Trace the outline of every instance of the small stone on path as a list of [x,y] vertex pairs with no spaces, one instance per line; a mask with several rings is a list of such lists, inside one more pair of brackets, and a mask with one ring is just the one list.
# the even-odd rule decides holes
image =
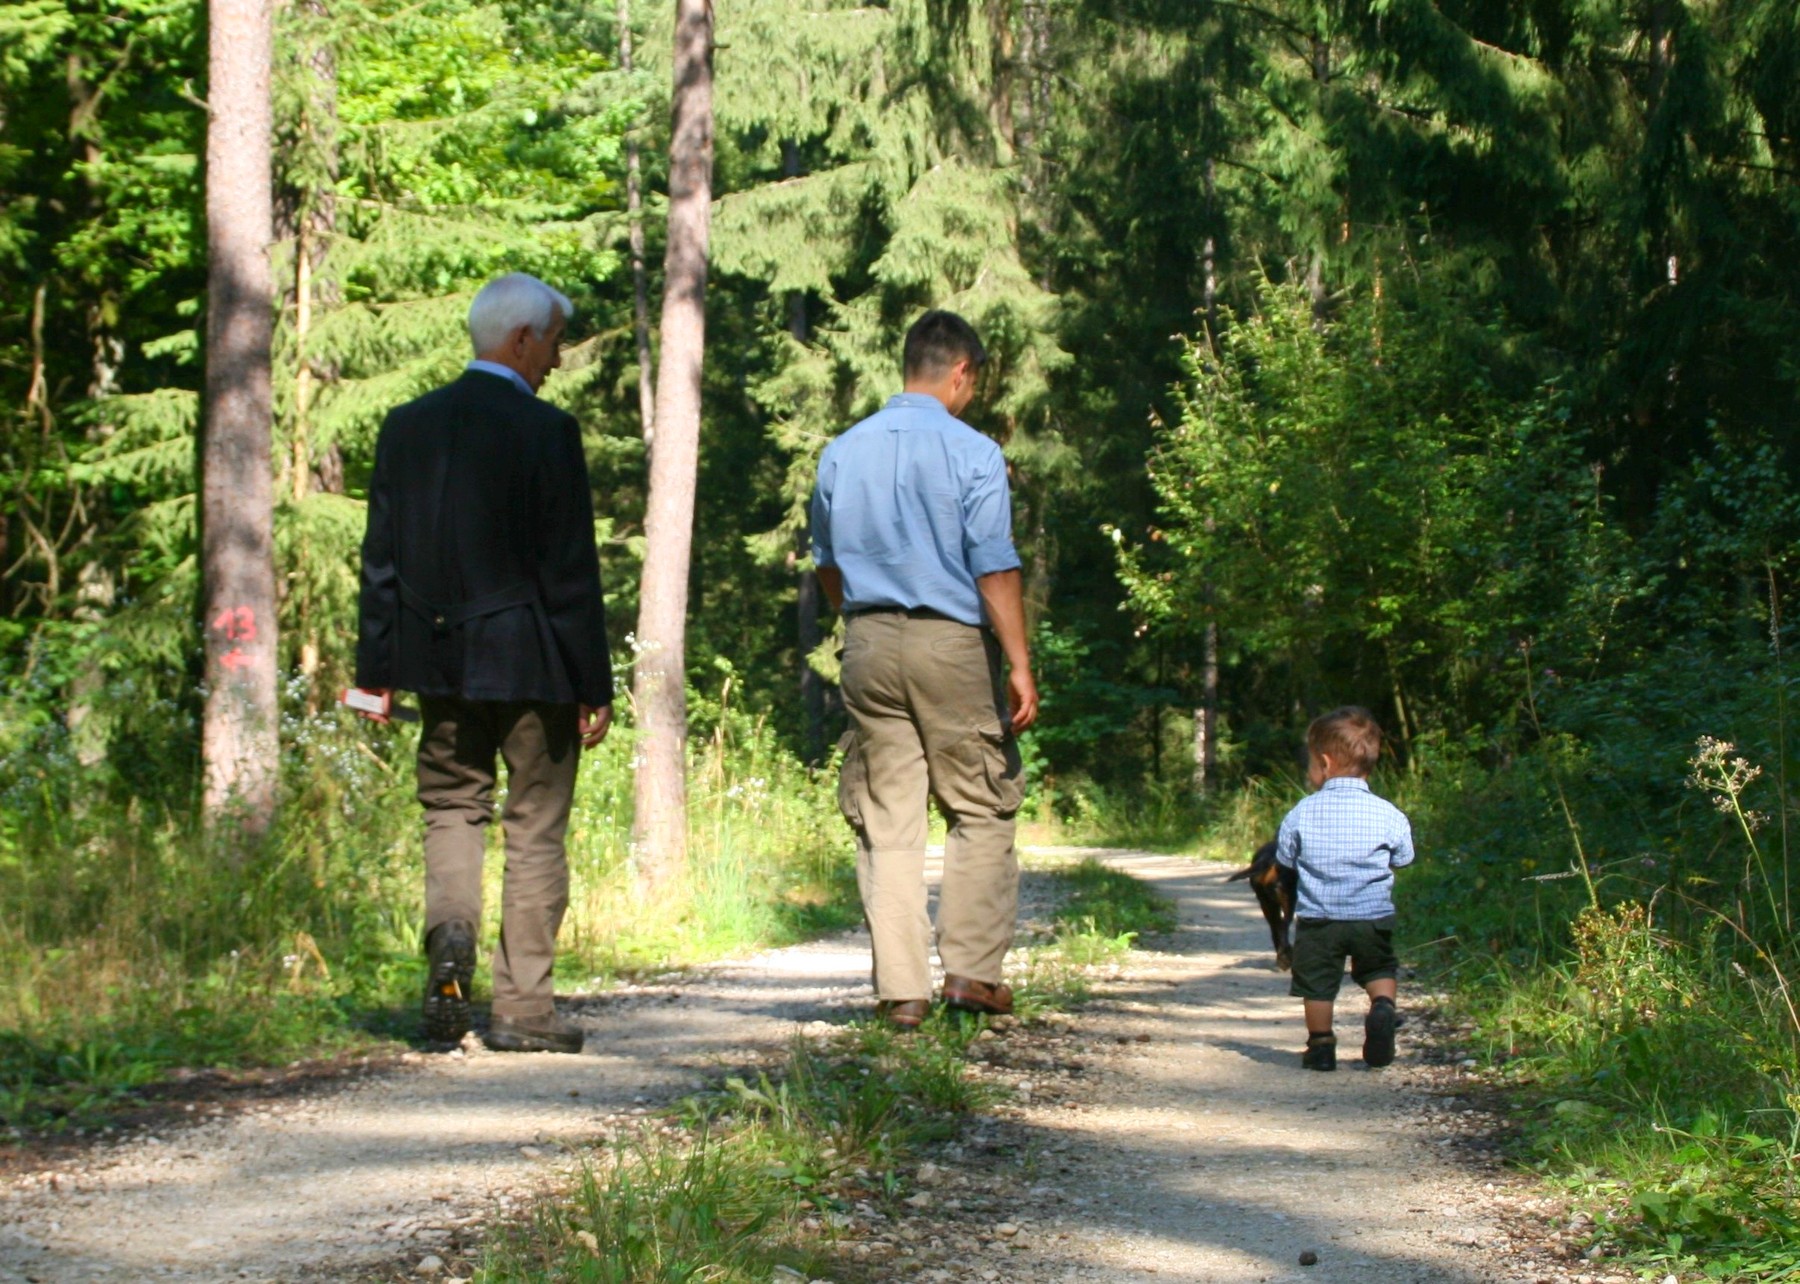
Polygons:
[[415,1274],[426,1277],[436,1277],[442,1274],[445,1268],[445,1264],[441,1258],[435,1255],[428,1255],[420,1261],[415,1270]]

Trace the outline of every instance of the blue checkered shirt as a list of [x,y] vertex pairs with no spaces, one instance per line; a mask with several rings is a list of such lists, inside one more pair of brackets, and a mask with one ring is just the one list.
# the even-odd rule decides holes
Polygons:
[[1346,921],[1369,921],[1393,916],[1393,871],[1415,860],[1409,820],[1396,806],[1372,793],[1366,780],[1356,777],[1336,777],[1326,780],[1318,790],[1298,803],[1282,822],[1277,839],[1276,860],[1299,871],[1296,914],[1301,918]]

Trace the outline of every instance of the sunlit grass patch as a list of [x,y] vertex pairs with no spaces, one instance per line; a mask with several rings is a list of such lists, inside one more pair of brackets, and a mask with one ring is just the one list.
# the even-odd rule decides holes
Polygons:
[[753,1077],[729,1077],[717,1089],[682,1103],[669,1118],[590,1158],[571,1192],[538,1205],[530,1219],[499,1231],[489,1244],[476,1278],[489,1284],[574,1280],[626,1284],[699,1280],[764,1284],[784,1265],[804,1278],[831,1270],[832,1228],[851,1207],[892,1200],[906,1189],[903,1169],[921,1145],[955,1135],[959,1118],[995,1101],[995,1092],[973,1076],[962,1053],[975,1031],[936,1018],[915,1034],[899,1035],[870,1022],[849,1026],[824,1041],[795,1040],[777,1068]]
[[[488,1284],[523,1284],[567,1280],[648,1284],[699,1279],[760,1284],[788,1275],[866,1278],[834,1253],[834,1239],[849,1210],[886,1207],[907,1193],[907,1170],[923,1146],[955,1138],[964,1121],[1002,1100],[1003,1091],[973,1068],[969,1051],[978,1041],[996,1037],[990,1021],[939,1010],[915,1032],[899,1033],[872,1019],[851,1024],[822,1039],[795,1039],[779,1067],[754,1076],[734,1077],[677,1108],[667,1122],[593,1158],[573,1190],[493,1238],[476,1278]],[[1060,900],[1051,934],[1019,951],[1011,968],[1019,1021],[1079,1003],[1097,973],[1122,963],[1137,932],[1167,930],[1174,922],[1168,901],[1136,880],[1091,861],[1051,872]]]

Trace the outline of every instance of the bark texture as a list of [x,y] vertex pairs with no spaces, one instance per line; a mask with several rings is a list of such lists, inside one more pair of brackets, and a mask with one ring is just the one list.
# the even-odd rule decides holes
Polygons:
[[[647,269],[642,207],[640,151],[635,131],[626,136],[628,240],[634,291],[634,330],[637,359],[641,433],[647,449],[653,443],[655,424],[655,402],[649,334]],[[627,74],[634,70],[630,0],[618,0],[617,17],[620,65]]]
[[657,390],[659,399],[646,519],[647,546],[641,586],[633,701],[639,730],[633,851],[641,888],[650,893],[685,872],[687,855],[685,756],[685,633],[699,439],[713,152],[712,72],[713,24],[709,0],[676,0],[668,230]]
[[229,852],[240,856],[267,830],[274,817],[278,771],[275,586],[272,533],[271,406],[272,279],[269,254],[272,231],[271,102],[272,9],[268,0],[211,0],[210,19],[206,204],[209,265],[205,384],[201,452],[202,618],[206,690],[202,728],[204,818]]

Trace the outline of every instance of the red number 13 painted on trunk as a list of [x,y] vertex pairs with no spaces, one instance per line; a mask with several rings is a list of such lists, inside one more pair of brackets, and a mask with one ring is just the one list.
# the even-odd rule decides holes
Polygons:
[[255,641],[257,634],[255,616],[253,608],[239,606],[223,608],[210,627],[222,633],[226,640],[233,644],[225,654],[219,657],[219,664],[228,670],[234,671],[253,663],[252,658],[237,644]]
[[221,632],[227,640],[238,642],[255,641],[257,634],[254,609],[247,607],[229,607],[222,610],[212,623],[211,627]]

